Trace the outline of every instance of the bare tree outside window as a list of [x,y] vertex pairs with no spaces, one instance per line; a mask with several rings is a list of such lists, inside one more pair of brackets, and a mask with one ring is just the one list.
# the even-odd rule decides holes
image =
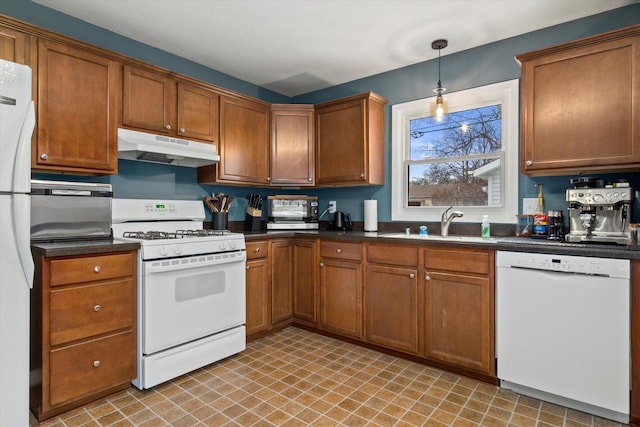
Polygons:
[[500,190],[502,145],[502,114],[500,105],[490,105],[477,108],[449,113],[443,120],[438,121],[433,117],[420,117],[409,120],[410,158],[404,163],[408,169],[408,201],[410,206],[498,206],[502,204],[502,195]]

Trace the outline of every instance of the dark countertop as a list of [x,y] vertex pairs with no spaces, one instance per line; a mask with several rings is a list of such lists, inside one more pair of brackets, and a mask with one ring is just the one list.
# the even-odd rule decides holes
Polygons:
[[351,231],[344,232],[334,231],[290,231],[272,231],[244,232],[247,242],[267,239],[301,237],[317,237],[325,239],[360,242],[379,242],[401,244],[415,244],[423,246],[449,246],[488,249],[522,252],[544,253],[562,255],[584,256],[623,259],[640,259],[640,248],[634,249],[621,245],[570,243],[559,242],[522,237],[493,237],[491,242],[474,241],[424,240],[414,234],[415,238],[404,238],[384,237],[390,232],[373,232]]
[[93,241],[77,241],[46,243],[32,243],[31,246],[32,253],[37,256],[55,257],[60,256],[88,255],[93,254],[106,253],[135,250],[140,249],[140,244],[135,242],[119,242],[111,240],[101,240],[97,241]]

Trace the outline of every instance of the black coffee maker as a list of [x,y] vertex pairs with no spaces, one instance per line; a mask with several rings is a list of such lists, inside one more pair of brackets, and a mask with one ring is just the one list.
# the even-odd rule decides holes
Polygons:
[[548,240],[560,241],[564,241],[564,231],[563,216],[563,212],[559,210],[552,211],[548,211],[548,226],[547,224],[548,232]]

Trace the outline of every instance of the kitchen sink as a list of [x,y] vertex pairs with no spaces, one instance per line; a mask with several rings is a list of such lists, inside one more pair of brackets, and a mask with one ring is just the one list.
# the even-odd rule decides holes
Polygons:
[[493,238],[486,240],[479,236],[452,235],[445,237],[438,235],[425,235],[415,234],[397,233],[381,234],[379,233],[377,237],[390,238],[409,239],[422,240],[459,242],[482,243],[497,243],[497,240]]

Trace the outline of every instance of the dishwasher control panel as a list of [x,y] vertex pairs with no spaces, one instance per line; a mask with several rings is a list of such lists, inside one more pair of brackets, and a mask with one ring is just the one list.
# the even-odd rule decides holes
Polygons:
[[630,277],[630,264],[629,260],[561,255],[519,252],[498,251],[500,255],[496,259],[496,266],[507,268],[518,268],[538,270],[601,276],[626,278]]

